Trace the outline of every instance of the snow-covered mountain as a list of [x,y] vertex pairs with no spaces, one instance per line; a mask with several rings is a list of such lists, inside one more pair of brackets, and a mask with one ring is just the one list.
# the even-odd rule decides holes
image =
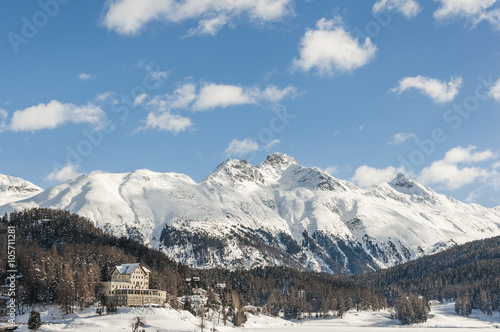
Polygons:
[[192,266],[203,267],[248,268],[260,265],[286,265],[291,267],[338,273],[358,273],[390,266],[472,240],[500,235],[500,208],[486,208],[476,204],[466,204],[424,187],[400,174],[392,182],[361,189],[349,182],[336,179],[318,168],[309,168],[299,165],[294,158],[275,152],[262,163],[254,167],[245,161],[230,159],[222,163],[205,179],[198,184],[186,175],[173,173],[159,173],[143,170],[119,174],[93,172],[46,190],[33,197],[1,206],[0,213],[36,206],[64,209],[89,218],[99,227],[115,234],[136,238],[164,251],[174,259]]
[[0,205],[2,205],[31,197],[43,191],[41,188],[28,181],[24,180],[20,178],[0,174]]

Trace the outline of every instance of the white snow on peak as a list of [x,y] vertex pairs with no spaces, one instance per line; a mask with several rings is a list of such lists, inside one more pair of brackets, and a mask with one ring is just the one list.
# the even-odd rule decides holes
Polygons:
[[290,168],[292,166],[296,168],[301,167],[297,161],[294,158],[282,153],[274,153],[267,156],[266,161],[256,166],[262,172],[266,174],[266,176],[273,180],[276,180],[280,178],[283,172]]
[[264,177],[260,171],[245,160],[228,159],[219,165],[217,167],[213,173],[206,178],[203,182],[216,180],[233,183],[233,184],[241,182],[257,182],[264,183],[265,181]]
[[17,177],[0,174],[0,205],[6,204],[12,202],[30,197],[35,195],[44,190],[30,182]]
[[[326,271],[332,270],[325,263],[325,257],[319,256],[306,243],[314,236],[329,249],[324,252],[340,251],[338,258],[347,268],[348,262],[346,246],[356,247],[358,254],[362,249],[380,268],[442,250],[458,243],[500,235],[500,208],[489,209],[476,204],[467,204],[433,191],[399,174],[393,181],[364,189],[358,188],[350,182],[336,179],[320,169],[300,166],[295,159],[284,154],[273,153],[261,164],[254,166],[243,160],[229,159],[222,163],[205,179],[198,184],[186,175],[174,173],[159,173],[141,169],[130,173],[114,173],[94,172],[45,190],[32,197],[0,206],[0,213],[38,206],[68,210],[88,218],[98,226],[119,236],[123,235],[138,239],[156,248],[161,248],[174,259],[193,266],[213,267],[269,265],[288,264],[286,260],[278,260],[257,247],[242,246],[237,234],[251,234],[248,243],[255,243],[257,238],[274,246],[272,239],[277,240],[282,249],[292,252],[301,251],[302,258],[295,261],[312,269]],[[202,256],[194,250],[186,234],[209,238],[221,251],[216,253],[209,250]],[[161,239],[167,227],[178,243],[166,243]],[[285,247],[292,240],[300,249]]]
[[294,158],[282,153],[277,152],[268,155],[265,162],[262,164],[271,165],[275,167],[279,167],[285,169],[289,167],[291,165],[299,165],[299,164]]
[[407,177],[401,173],[398,173],[394,179],[388,184],[399,192],[410,195],[424,196],[428,196],[429,192],[419,184],[411,180]]

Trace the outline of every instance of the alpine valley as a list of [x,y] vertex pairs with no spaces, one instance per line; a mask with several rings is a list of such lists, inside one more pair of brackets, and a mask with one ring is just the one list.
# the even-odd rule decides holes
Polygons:
[[87,217],[99,227],[115,235],[137,239],[154,248],[159,248],[172,258],[191,267],[240,269],[258,266],[282,265],[294,268],[334,273],[355,274],[381,269],[437,252],[470,241],[500,235],[500,207],[486,208],[476,204],[467,204],[438,193],[415,182],[400,174],[391,182],[362,189],[347,181],[336,179],[320,169],[303,167],[292,157],[279,153],[273,153],[261,164],[254,166],[243,160],[230,159],[222,163],[205,179],[198,184],[186,175],[173,173],[158,173],[146,170],[117,174],[98,172],[84,175],[43,191],[27,181],[0,175],[0,210],[1,214],[33,207],[42,207],[65,210]]

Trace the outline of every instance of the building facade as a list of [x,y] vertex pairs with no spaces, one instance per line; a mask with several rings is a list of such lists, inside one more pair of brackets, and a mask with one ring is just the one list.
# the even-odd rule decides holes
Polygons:
[[111,272],[111,281],[101,282],[102,287],[101,291],[107,303],[113,304],[119,306],[143,306],[147,305],[164,306],[168,299],[168,295],[166,291],[154,289],[149,289],[149,279],[150,271],[146,268],[137,263],[133,264],[123,264],[119,266],[115,266]]
[[192,290],[193,294],[191,295],[186,295],[178,298],[178,302],[182,303],[184,308],[185,304],[189,302],[191,308],[194,312],[198,313],[200,309],[206,306],[208,299],[206,290],[199,288],[195,288]]

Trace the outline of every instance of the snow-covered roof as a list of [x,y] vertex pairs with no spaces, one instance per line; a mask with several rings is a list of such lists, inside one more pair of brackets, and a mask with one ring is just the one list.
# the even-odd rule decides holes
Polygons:
[[142,266],[141,267],[139,263],[135,263],[131,264],[123,264],[119,266],[115,266],[115,267],[120,274],[131,274],[139,265],[146,273],[150,273],[150,270]]
[[115,267],[121,275],[122,274],[130,274],[140,265],[137,263],[133,263],[135,264],[124,264]]

